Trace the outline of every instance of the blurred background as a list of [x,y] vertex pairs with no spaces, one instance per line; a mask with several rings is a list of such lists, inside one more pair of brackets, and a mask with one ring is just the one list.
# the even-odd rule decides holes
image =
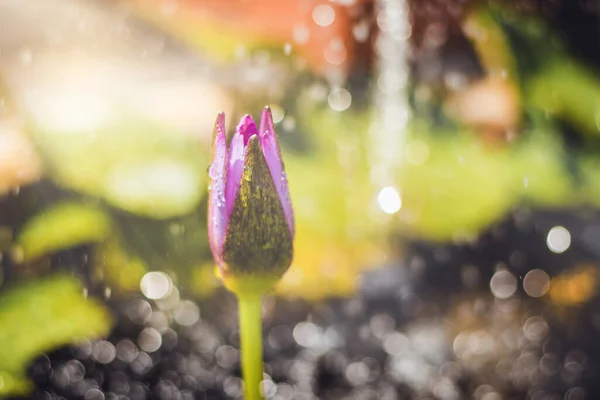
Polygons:
[[376,399],[575,400],[600,398],[600,55],[600,3],[595,0],[61,0],[0,0],[0,398],[54,400],[241,399],[236,301],[216,280],[206,230],[207,173],[213,124],[218,111],[226,111],[229,132],[245,112],[257,118],[264,105],[271,105],[289,180],[297,227],[294,263],[264,304],[265,372],[262,391],[267,399]]

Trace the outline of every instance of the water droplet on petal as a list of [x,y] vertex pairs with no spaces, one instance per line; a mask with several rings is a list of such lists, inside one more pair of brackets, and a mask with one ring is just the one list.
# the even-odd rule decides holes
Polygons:
[[209,177],[214,180],[216,180],[219,175],[220,175],[218,171],[217,172],[217,167],[216,163],[212,163],[209,169]]

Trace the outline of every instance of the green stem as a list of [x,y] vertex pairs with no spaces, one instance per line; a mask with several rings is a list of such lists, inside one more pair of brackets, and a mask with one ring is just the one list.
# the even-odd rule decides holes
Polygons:
[[239,310],[242,372],[244,383],[244,400],[257,400],[262,399],[260,392],[260,383],[263,378],[262,331],[261,308],[261,297],[246,297],[238,296]]

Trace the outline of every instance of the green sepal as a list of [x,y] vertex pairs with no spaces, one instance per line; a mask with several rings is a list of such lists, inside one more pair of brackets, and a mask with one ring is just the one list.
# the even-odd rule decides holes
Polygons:
[[[291,264],[293,256],[293,241],[279,196],[276,189],[257,136],[252,136],[248,143],[244,163],[244,169],[239,190],[236,197],[230,217],[223,247],[223,258],[226,265],[221,276],[226,280],[230,277],[235,278],[252,275],[263,278],[271,277],[278,280]],[[272,280],[264,279],[266,284]],[[265,292],[271,288],[264,288]]]

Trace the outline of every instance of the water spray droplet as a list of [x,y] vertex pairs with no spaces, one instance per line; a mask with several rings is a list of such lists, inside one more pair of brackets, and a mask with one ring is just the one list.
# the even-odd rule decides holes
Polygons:
[[389,186],[382,188],[378,195],[378,203],[380,207],[385,213],[389,214],[393,214],[397,212],[401,209],[402,202],[400,196],[398,192],[394,187]]
[[328,97],[328,103],[331,108],[336,111],[340,112],[345,110],[349,108],[351,104],[352,100],[352,96],[351,96],[350,92],[345,89],[341,88],[336,88],[331,91]]
[[317,6],[313,10],[312,17],[314,22],[318,25],[324,27],[331,25],[335,19],[335,10],[330,6],[326,4],[322,4]]

